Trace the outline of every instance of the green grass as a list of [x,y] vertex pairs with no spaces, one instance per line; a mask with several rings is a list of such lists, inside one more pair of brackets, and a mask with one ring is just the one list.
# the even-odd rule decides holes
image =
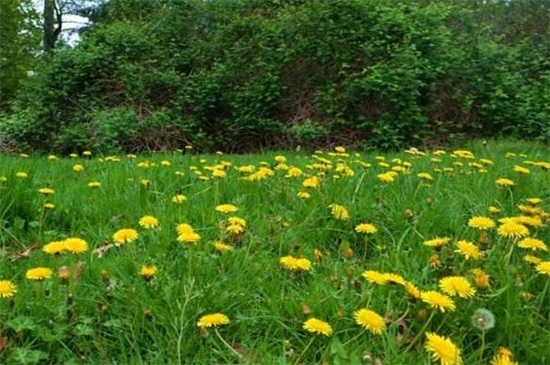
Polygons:
[[[257,155],[197,155],[176,153],[140,156],[112,161],[94,156],[49,160],[44,156],[0,156],[0,176],[7,178],[0,185],[0,280],[9,280],[18,287],[13,297],[0,298],[0,363],[55,363],[174,364],[178,363],[360,364],[367,355],[386,364],[430,363],[430,355],[424,347],[427,331],[450,338],[460,350],[465,364],[488,364],[501,346],[510,349],[521,364],[550,364],[550,278],[522,259],[527,253],[549,262],[548,251],[530,251],[517,246],[518,240],[499,236],[494,227],[483,240],[481,232],[467,225],[472,216],[485,216],[497,219],[523,215],[517,206],[528,205],[526,198],[542,198],[537,213],[544,224],[539,227],[528,226],[531,235],[549,245],[550,175],[550,149],[544,145],[491,141],[485,146],[475,142],[467,147],[475,154],[474,160],[452,156],[452,150],[441,156],[404,153],[331,155],[327,152],[317,155],[333,162],[326,171],[307,168],[318,162],[306,153],[268,153]],[[479,288],[472,299],[453,297],[457,310],[443,313],[409,296],[401,284],[371,284],[361,276],[366,269],[398,274],[425,291],[438,289],[438,280],[447,276],[465,276],[473,286],[472,268],[480,268],[492,277],[488,288]],[[51,255],[41,250],[42,245],[69,237],[80,237],[88,242],[89,250],[80,254]],[[366,306],[386,318],[386,329],[378,336],[355,324],[353,312]],[[223,229],[229,215],[213,209],[224,202],[238,206],[236,215],[246,220],[245,234],[234,238]],[[287,167],[297,166],[307,175],[320,175],[320,189],[303,188],[305,176],[288,178],[286,170],[278,169],[275,155],[285,155]],[[107,250],[101,258],[93,250],[113,241],[113,234],[124,227],[138,230],[138,240]],[[488,308],[496,317],[495,327],[486,331],[482,346],[482,331],[472,326],[471,317],[476,309]],[[309,272],[291,272],[280,265],[279,258],[288,255],[308,258],[313,265]],[[231,322],[216,329],[200,330],[196,323],[202,315],[219,312],[228,316]],[[485,252],[482,260],[468,260],[454,251],[458,240],[470,240]],[[238,172],[238,166],[255,165],[257,170],[264,161],[275,173],[262,181],[241,180],[250,173]],[[303,322],[312,316],[328,322],[334,330],[331,336],[315,335],[304,330]],[[188,222],[202,238],[196,245],[177,242],[176,225]],[[26,270],[37,267],[50,267],[55,275],[43,282],[25,279]],[[381,183],[376,176],[406,162],[411,165],[390,184]],[[345,206],[351,217],[346,221],[333,218],[329,205],[335,203]],[[436,237],[448,237],[452,240],[438,252],[422,243]],[[369,236],[355,232],[354,226],[365,221],[376,225],[378,232]],[[146,214],[158,218],[160,226],[149,231],[137,223]],[[150,282],[138,274],[142,265],[155,265],[159,270]],[[228,161],[225,178],[213,178],[208,168],[222,163]],[[212,243],[218,239],[235,247],[227,253],[217,253]],[[57,277],[58,267],[67,266],[72,276],[66,283]],[[505,176],[515,182],[513,187],[498,187],[494,181]],[[353,176],[344,176],[336,171],[339,162],[353,170]],[[175,194],[185,194],[189,200],[179,205],[171,201]],[[50,186],[56,193],[46,197],[37,190]],[[529,175],[513,171],[516,164],[530,169]],[[430,266],[430,257],[438,253],[440,266]],[[298,191],[309,190],[311,199],[299,199]],[[417,177],[421,171],[433,175],[431,182]],[[489,205],[502,209],[498,214],[488,213]],[[381,167],[376,157],[384,157],[389,167]],[[87,187],[90,181],[102,182],[98,189]],[[74,164],[84,165],[84,172],[73,171]],[[20,170],[29,174],[27,178],[15,177]],[[43,207],[46,201],[55,205],[52,210]],[[193,167],[209,180],[200,180]],[[494,164],[483,164],[480,159],[490,159]],[[137,166],[148,160],[149,168]]]

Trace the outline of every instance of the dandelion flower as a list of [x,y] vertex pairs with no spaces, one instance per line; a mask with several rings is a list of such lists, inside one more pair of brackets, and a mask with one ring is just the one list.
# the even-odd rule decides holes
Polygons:
[[470,298],[474,296],[476,291],[471,285],[467,279],[461,276],[451,276],[443,278],[439,281],[439,286],[444,293],[451,296],[458,296],[464,298]]
[[64,252],[66,248],[65,241],[54,241],[45,245],[42,249],[46,253],[54,255],[63,253]]
[[44,267],[37,267],[39,268],[35,268],[27,270],[26,274],[26,278],[31,280],[40,281],[47,279],[49,279],[52,275],[52,270],[48,268]]
[[383,173],[377,175],[378,180],[382,182],[383,183],[390,183],[395,181],[394,175],[389,173]]
[[422,293],[418,287],[411,282],[406,282],[404,286],[406,291],[409,296],[416,300],[419,299],[421,299],[421,295]]
[[368,282],[377,284],[384,285],[388,283],[388,277],[385,273],[381,273],[377,271],[372,270],[368,270],[364,272],[363,271],[362,275]]
[[495,206],[490,206],[489,205],[488,210],[491,214],[496,214],[500,212],[501,210],[501,209]]
[[80,238],[74,237],[70,237],[63,241],[64,247],[65,245],[65,250],[75,254],[77,254],[85,252],[88,250],[88,243],[84,240]]
[[77,164],[73,166],[73,170],[76,172],[80,172],[84,170],[84,166],[80,164]]
[[88,183],[88,187],[93,188],[99,188],[101,185],[101,183],[97,181],[93,181]]
[[233,250],[233,246],[226,244],[220,241],[216,241],[215,240],[214,245],[215,250],[221,253],[223,253]]
[[152,229],[156,228],[159,224],[159,223],[158,219],[153,216],[148,215],[143,217],[139,220],[139,225],[146,229]]
[[332,327],[328,323],[318,319],[314,318],[310,318],[304,322],[303,327],[306,330],[311,333],[327,336],[331,335],[333,331]]
[[307,199],[311,198],[311,194],[309,192],[305,191],[301,191],[297,193],[297,197],[301,198],[302,199]]
[[506,178],[500,178],[495,181],[495,183],[499,186],[505,186],[503,187],[512,186],[516,184],[511,180]]
[[53,189],[49,188],[41,188],[37,191],[40,191],[38,192],[44,195],[51,195],[55,193],[55,191]]
[[29,175],[25,172],[21,171],[18,172],[14,175],[18,178],[27,178],[28,176]]
[[156,274],[158,270],[156,266],[146,266],[144,265],[140,268],[139,275],[148,280],[150,279]]
[[238,209],[235,205],[229,204],[223,204],[215,207],[215,210],[222,213],[233,213],[238,211]]
[[484,331],[494,328],[495,324],[495,318],[494,314],[490,311],[484,308],[480,308],[475,311],[471,318],[472,324],[475,327]]
[[231,224],[226,227],[226,231],[231,234],[236,235],[237,235],[244,232],[245,230],[243,226],[238,224]]
[[302,186],[308,188],[319,188],[321,183],[321,180],[316,176],[305,179],[304,182],[303,180]]
[[364,308],[354,312],[354,317],[357,324],[370,331],[374,334],[381,334],[386,327],[386,325],[383,317],[371,310]]
[[449,339],[443,336],[428,332],[426,336],[428,340],[425,345],[425,349],[430,352],[434,360],[439,360],[441,365],[462,365],[461,350]]
[[481,230],[485,230],[493,228],[497,225],[496,224],[491,218],[480,216],[476,216],[471,218],[468,222],[468,226],[474,228]]
[[436,248],[438,248],[448,243],[451,239],[447,237],[436,237],[436,238],[424,241],[423,244],[429,247]]
[[542,262],[542,261],[543,260],[538,257],[531,255],[525,255],[523,258],[523,260],[531,264],[536,265],[537,265]]
[[176,203],[177,204],[181,204],[186,201],[187,201],[187,197],[186,196],[182,194],[179,194],[172,197],[172,202]]
[[355,227],[355,231],[359,233],[372,234],[376,233],[379,230],[373,224],[367,223],[361,223]]
[[530,249],[535,251],[537,250],[548,251],[548,248],[546,244],[541,240],[535,238],[529,237],[527,237],[518,242],[518,246],[522,248]]
[[116,243],[121,244],[129,243],[134,241],[139,238],[137,237],[139,236],[137,231],[133,229],[121,229],[119,230],[113,234],[113,239]]
[[471,242],[464,240],[462,240],[457,242],[457,248],[458,248],[455,252],[460,254],[466,258],[467,260],[471,258],[471,259],[478,260],[482,258],[483,258],[483,254],[477,246]]
[[543,200],[540,198],[530,198],[526,199],[528,203],[530,203],[532,205],[536,205],[540,204]]
[[490,276],[487,274],[482,270],[478,268],[474,268],[469,271],[474,277],[474,280],[477,287],[483,289],[488,288],[490,284]]
[[448,296],[443,294],[436,291],[427,291],[421,293],[421,300],[426,303],[433,308],[438,309],[442,312],[444,312],[447,310],[451,311],[455,311],[456,306],[453,300]]
[[501,347],[498,352],[491,360],[490,364],[493,365],[518,365],[518,363],[513,361],[512,353],[509,349]]
[[334,218],[340,220],[348,220],[350,217],[349,213],[345,207],[341,205],[334,203],[328,206],[331,208],[331,213]]
[[288,255],[290,256],[285,256],[280,258],[279,263],[285,268],[291,271],[309,271],[311,268],[311,263],[308,259],[302,258],[298,258]]
[[417,176],[418,177],[425,180],[433,180],[432,174],[431,176],[429,173],[424,173],[424,172],[422,173],[418,173]]
[[13,297],[16,292],[17,292],[17,288],[15,284],[12,281],[8,280],[0,280],[0,298],[8,298]]
[[217,327],[225,325],[229,323],[230,322],[229,318],[225,314],[219,313],[213,313],[215,314],[210,314],[202,316],[197,323],[198,328],[204,328]]
[[197,233],[192,231],[190,232],[184,232],[177,237],[177,241],[185,243],[189,243],[196,244],[201,238],[201,236]]
[[524,167],[519,165],[515,165],[513,169],[513,171],[517,172],[521,174],[530,174],[530,170]]
[[501,225],[497,230],[498,235],[509,238],[520,238],[529,235],[529,229],[523,225],[518,223],[512,222],[508,222]]
[[539,273],[544,274],[550,276],[550,261],[543,261],[545,262],[540,262],[536,267],[536,269]]

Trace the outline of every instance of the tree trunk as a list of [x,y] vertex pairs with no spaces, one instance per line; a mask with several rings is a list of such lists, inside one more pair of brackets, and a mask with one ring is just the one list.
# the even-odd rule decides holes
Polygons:
[[62,15],[60,10],[56,3],[56,0],[44,0],[44,17],[43,30],[44,36],[43,49],[46,55],[52,53],[62,28]]

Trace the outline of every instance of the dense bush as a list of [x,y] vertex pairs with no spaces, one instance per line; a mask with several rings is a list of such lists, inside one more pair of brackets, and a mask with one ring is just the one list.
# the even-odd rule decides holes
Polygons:
[[[110,15],[86,33],[78,46],[59,51],[39,69],[20,99],[18,112],[1,120],[0,134],[21,148],[54,149],[65,152],[87,148],[101,150],[123,150],[172,148],[191,143],[206,149],[249,150],[265,146],[316,145],[342,143],[389,149],[428,143],[441,143],[455,135],[480,136],[508,135],[550,140],[550,132],[548,39],[531,29],[518,39],[510,39],[510,33],[494,34],[496,25],[482,19],[491,9],[468,8],[452,2],[331,0],[266,2],[254,0],[214,1],[160,1],[125,12],[124,6],[131,8],[133,1],[111,1]],[[538,1],[539,11],[548,11],[548,6]]]

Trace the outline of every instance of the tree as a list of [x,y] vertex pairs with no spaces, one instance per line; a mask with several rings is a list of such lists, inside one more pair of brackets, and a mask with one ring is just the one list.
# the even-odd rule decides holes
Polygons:
[[22,81],[31,69],[39,44],[38,31],[36,26],[37,22],[37,15],[33,8],[31,0],[2,0],[0,3],[0,111],[5,111],[10,103],[14,98],[19,88]]

